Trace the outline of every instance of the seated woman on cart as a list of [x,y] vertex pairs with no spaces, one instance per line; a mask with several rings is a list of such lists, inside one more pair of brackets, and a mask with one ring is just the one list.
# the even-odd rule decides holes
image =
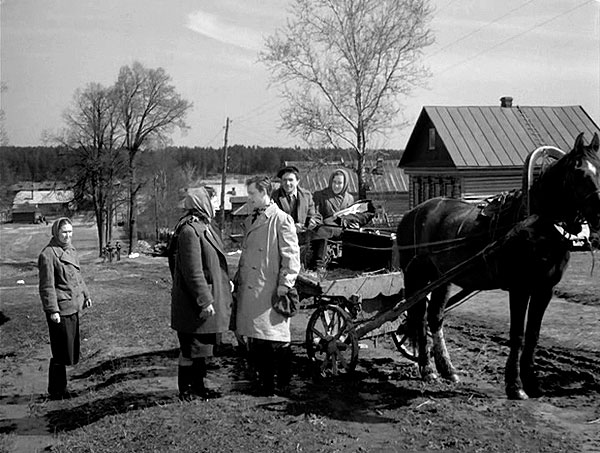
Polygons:
[[323,217],[323,223],[314,234],[311,246],[313,253],[312,267],[320,271],[325,270],[327,261],[327,239],[339,239],[342,232],[343,223],[340,218],[336,218],[335,214],[342,210],[351,206],[354,202],[354,197],[348,192],[349,178],[348,173],[342,169],[337,169],[330,175],[328,187],[322,190],[315,192],[313,197],[316,211]]

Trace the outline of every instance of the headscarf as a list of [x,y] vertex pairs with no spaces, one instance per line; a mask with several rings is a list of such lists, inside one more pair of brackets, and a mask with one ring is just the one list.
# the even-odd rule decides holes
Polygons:
[[[329,178],[329,186],[321,192],[314,201],[319,207],[320,214],[325,218],[328,218],[337,212],[350,206],[354,202],[354,198],[347,192],[349,184],[349,176],[346,170],[342,169],[337,169],[332,172]],[[341,191],[337,194],[333,191],[332,186],[334,177],[341,174],[344,179],[344,184]]]
[[184,200],[184,208],[189,211],[192,211],[198,214],[208,222],[210,222],[214,217],[214,211],[209,194],[205,188],[201,187],[196,189],[189,189]]
[[75,250],[72,244],[66,244],[61,241],[59,233],[60,227],[61,222],[66,221],[72,225],[72,221],[67,217],[62,217],[53,222],[51,230],[52,234],[52,238],[49,245],[61,247],[63,250],[71,249]]

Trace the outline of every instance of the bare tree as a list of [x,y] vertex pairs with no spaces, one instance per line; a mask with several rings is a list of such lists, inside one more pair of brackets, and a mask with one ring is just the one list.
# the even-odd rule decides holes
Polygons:
[[356,156],[360,198],[366,197],[365,161],[369,142],[374,134],[385,133],[391,126],[401,109],[398,97],[408,95],[428,77],[429,73],[419,62],[424,48],[434,42],[428,27],[431,14],[428,0],[294,0],[287,25],[266,39],[266,49],[260,55],[260,60],[266,64],[288,105],[282,112],[282,127],[301,137],[314,146],[329,146],[352,149]]
[[120,115],[120,125],[124,135],[123,146],[127,151],[128,156],[129,184],[128,234],[129,240],[129,254],[134,250],[137,240],[137,205],[136,201],[138,192],[144,183],[136,178],[136,159],[139,153],[157,144],[168,144],[170,134],[177,128],[182,129],[187,129],[184,119],[192,104],[181,98],[171,83],[171,78],[162,68],[152,69],[146,68],[140,62],[136,62],[131,66],[125,66],[121,68],[115,88]]
[[112,239],[112,222],[117,196],[118,180],[124,176],[123,167],[123,154],[119,145],[120,138],[118,130],[119,120],[113,90],[91,82],[87,87],[76,91],[74,95],[72,105],[63,115],[66,126],[57,140],[64,146],[74,151],[77,157],[75,163],[81,170],[75,185],[79,196],[91,198],[94,210],[99,240],[99,254],[101,254],[104,244]]

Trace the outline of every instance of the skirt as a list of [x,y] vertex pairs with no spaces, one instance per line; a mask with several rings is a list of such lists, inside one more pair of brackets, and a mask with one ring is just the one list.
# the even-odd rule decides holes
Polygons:
[[60,317],[60,323],[56,323],[51,320],[49,314],[46,315],[49,331],[50,342],[52,357],[55,363],[66,365],[74,365],[79,362],[80,350],[79,316],[77,312],[73,314]]

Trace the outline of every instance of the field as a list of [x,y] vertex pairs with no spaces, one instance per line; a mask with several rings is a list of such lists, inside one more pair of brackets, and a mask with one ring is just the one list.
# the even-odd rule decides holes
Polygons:
[[45,397],[47,365],[50,354],[46,327],[37,292],[36,257],[49,238],[49,227],[4,225],[0,237],[0,320],[2,341],[0,347],[0,452],[379,452],[600,452],[600,280],[591,253],[574,253],[568,273],[558,287],[542,328],[538,359],[545,396],[524,402],[507,401],[503,392],[503,370],[508,351],[508,320],[506,295],[499,291],[481,293],[451,313],[446,333],[450,352],[462,378],[461,384],[425,384],[417,378],[413,363],[401,358],[385,337],[376,344],[363,340],[357,372],[350,377],[314,381],[302,343],[308,312],[304,310],[293,322],[295,375],[291,397],[252,397],[242,360],[236,355],[234,335],[227,334],[209,373],[209,383],[222,389],[224,397],[206,402],[180,403],[176,397],[177,341],[169,325],[170,279],[165,258],[142,257],[109,264],[97,259],[95,231],[91,225],[76,225],[74,243],[78,247],[95,305],[82,316],[83,361],[69,371],[70,386],[77,396],[66,401],[48,401]]

